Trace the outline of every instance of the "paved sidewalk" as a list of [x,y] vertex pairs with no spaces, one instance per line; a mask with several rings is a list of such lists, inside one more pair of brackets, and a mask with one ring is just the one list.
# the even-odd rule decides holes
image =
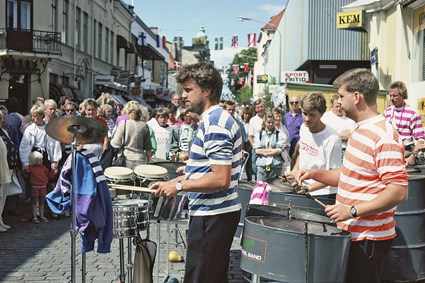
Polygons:
[[[48,223],[33,224],[25,220],[25,216],[4,216],[4,222],[13,228],[5,233],[0,233],[0,282],[29,282],[33,283],[40,282],[71,282],[71,254],[70,217],[62,220],[52,220]],[[167,241],[169,245],[169,250],[175,250],[184,257],[185,250],[180,237],[176,237],[175,227],[178,227],[184,239],[187,224],[181,224],[169,223],[169,233],[167,233],[167,225],[164,221],[159,224],[155,223],[151,224],[150,233],[150,239],[158,243],[158,226],[160,226],[159,257],[157,256],[154,268],[154,282],[164,282],[167,276],[177,278],[181,283],[184,272],[184,262],[174,263],[168,262]],[[112,252],[108,254],[99,254],[92,252],[86,254],[86,282],[119,282],[120,269],[119,240],[114,238],[112,245]],[[240,268],[240,240],[235,238],[231,253],[231,261],[229,271],[229,283],[244,282],[242,270]],[[77,236],[76,281],[81,283],[81,261],[82,257],[79,251],[79,236]],[[126,267],[128,258],[127,247],[127,239],[124,239],[125,255],[124,255]],[[30,206],[22,206],[22,211],[29,218]],[[132,254],[133,260],[135,249],[132,244]],[[142,232],[142,237],[146,236],[146,232]]]

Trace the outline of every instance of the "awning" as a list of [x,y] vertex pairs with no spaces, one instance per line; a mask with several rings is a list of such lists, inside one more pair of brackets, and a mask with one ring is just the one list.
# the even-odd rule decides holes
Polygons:
[[123,48],[125,49],[126,53],[135,53],[135,48],[133,44],[125,39],[125,38],[119,35],[117,35],[117,47],[118,49]]
[[370,13],[368,12],[373,12],[383,10],[385,10],[395,5],[398,1],[399,0],[358,0],[356,1],[351,3],[347,5],[341,7],[341,11],[348,12],[361,10]]
[[141,45],[137,46],[137,54],[144,60],[158,60],[165,61],[165,57],[158,52],[153,46],[148,43],[147,45]]

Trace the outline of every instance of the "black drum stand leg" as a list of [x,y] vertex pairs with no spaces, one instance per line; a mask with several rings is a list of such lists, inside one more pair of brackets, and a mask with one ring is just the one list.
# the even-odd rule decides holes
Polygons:
[[125,270],[124,253],[124,241],[121,237],[119,240],[119,248],[120,266],[120,282],[125,282]]
[[127,281],[128,283],[132,283],[132,271],[133,267],[132,258],[132,239],[130,236],[128,239],[128,247],[127,245],[128,253],[127,271]]

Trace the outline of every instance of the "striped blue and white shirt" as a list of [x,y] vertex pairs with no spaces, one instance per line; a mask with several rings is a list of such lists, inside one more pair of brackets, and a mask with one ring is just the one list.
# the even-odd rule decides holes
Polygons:
[[231,180],[229,188],[224,188],[213,193],[202,193],[188,192],[189,201],[189,210],[191,216],[206,216],[222,214],[237,211],[241,209],[241,205],[239,200],[237,191],[239,176],[241,172],[242,156],[242,138],[241,131],[235,120],[229,113],[219,106],[212,106],[201,115],[201,121],[197,135],[192,145],[188,162],[186,166],[186,179],[191,180],[198,179],[207,174],[212,172],[211,165],[231,165]]

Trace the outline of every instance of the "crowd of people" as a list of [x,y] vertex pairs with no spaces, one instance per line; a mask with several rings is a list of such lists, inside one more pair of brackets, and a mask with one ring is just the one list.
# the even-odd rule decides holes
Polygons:
[[[48,123],[63,116],[83,116],[97,121],[108,129],[107,136],[92,144],[80,144],[77,150],[87,149],[95,155],[104,169],[114,164],[132,169],[139,165],[162,160],[186,163],[185,175],[166,182],[156,182],[152,186],[158,196],[172,197],[181,191],[188,192],[190,217],[185,282],[225,282],[228,266],[228,254],[240,215],[241,206],[237,193],[238,182],[244,172],[247,181],[265,181],[283,176],[294,181],[294,186],[300,194],[310,193],[317,196],[336,199],[336,204],[326,207],[327,215],[338,222],[338,227],[352,232],[353,242],[348,271],[351,282],[362,281],[368,273],[366,280],[379,281],[383,255],[387,253],[395,234],[393,216],[396,205],[406,199],[407,177],[405,166],[413,164],[418,153],[425,148],[425,134],[418,113],[405,103],[407,91],[404,82],[395,82],[388,87],[391,104],[381,116],[377,110],[378,82],[370,71],[359,69],[348,71],[335,81],[339,93],[328,102],[320,92],[311,92],[302,97],[294,95],[288,97],[290,111],[278,107],[267,110],[264,100],[258,99],[251,105],[240,106],[235,101],[220,101],[222,79],[212,64],[200,63],[183,67],[176,77],[182,88],[182,94],[172,94],[170,106],[154,108],[153,113],[134,100],[122,105],[111,102],[100,105],[90,97],[79,104],[64,96],[59,101],[37,98],[28,115],[24,116],[17,112],[17,99],[9,98],[4,106],[0,106],[0,233],[12,228],[3,221],[2,215],[13,212],[17,203],[16,196],[8,197],[8,190],[13,174],[20,174],[26,181],[23,199],[31,203],[30,218],[31,223],[48,222],[53,215],[46,216],[43,197],[52,189],[63,164],[71,152],[71,146],[50,138],[45,128]],[[378,251],[371,265],[365,264],[366,246],[372,243]],[[363,221],[375,229],[371,231],[362,226]],[[382,221],[388,223],[385,227],[379,226]],[[327,102],[332,110],[326,112]],[[358,271],[360,267],[371,272]]]

